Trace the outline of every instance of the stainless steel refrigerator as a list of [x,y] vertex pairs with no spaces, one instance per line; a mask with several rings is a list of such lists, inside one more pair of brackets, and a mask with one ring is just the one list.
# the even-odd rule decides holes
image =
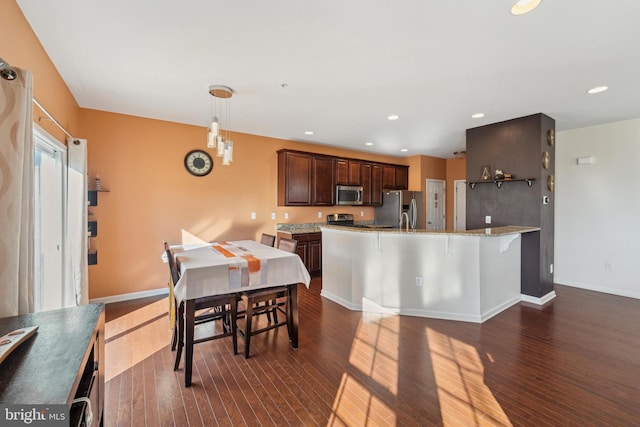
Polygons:
[[401,190],[387,190],[383,192],[383,201],[381,206],[375,208],[375,225],[396,228],[406,227],[406,216],[403,220],[403,212],[407,213],[409,220],[409,229],[425,229],[424,218],[424,209],[422,192]]

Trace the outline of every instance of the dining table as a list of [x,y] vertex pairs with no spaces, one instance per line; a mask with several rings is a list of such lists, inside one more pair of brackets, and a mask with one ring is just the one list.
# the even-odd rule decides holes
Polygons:
[[288,291],[287,306],[287,320],[291,326],[289,330],[289,340],[293,349],[298,349],[298,303],[297,284],[302,283],[309,288],[310,275],[299,256],[295,253],[285,251],[250,240],[212,242],[200,244],[170,246],[180,270],[180,278],[174,287],[174,294],[178,305],[184,302],[185,312],[185,386],[190,386],[192,373],[195,307],[195,300],[204,297],[227,295],[252,290],[274,287],[287,286]]

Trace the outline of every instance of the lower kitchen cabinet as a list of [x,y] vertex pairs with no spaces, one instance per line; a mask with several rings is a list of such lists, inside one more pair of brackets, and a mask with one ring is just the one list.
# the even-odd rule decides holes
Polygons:
[[297,254],[298,254],[312,277],[320,276],[322,271],[322,232],[312,233],[301,233],[299,234],[278,232],[277,237],[279,238],[284,237],[293,239],[297,241]]

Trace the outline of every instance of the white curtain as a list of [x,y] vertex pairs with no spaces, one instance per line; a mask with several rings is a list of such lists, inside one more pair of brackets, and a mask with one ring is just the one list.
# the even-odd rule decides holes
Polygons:
[[33,279],[34,239],[33,204],[34,196],[34,148],[32,126],[32,77],[29,71],[13,67],[17,75],[16,80],[6,80],[0,76],[0,318],[33,312]]
[[75,296],[75,305],[88,304],[88,252],[87,229],[87,175],[86,171],[87,159],[87,141],[81,139],[67,140],[68,151],[67,200],[67,230],[66,241],[67,245],[66,268],[67,285],[72,289],[65,289],[65,294],[70,293]]

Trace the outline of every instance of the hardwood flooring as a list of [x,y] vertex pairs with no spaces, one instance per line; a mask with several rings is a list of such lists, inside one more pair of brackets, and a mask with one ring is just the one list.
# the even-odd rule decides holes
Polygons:
[[558,426],[640,426],[640,300],[625,298],[556,285],[557,298],[542,308],[521,302],[483,324],[427,319],[405,316],[380,316],[350,311],[319,296],[320,279],[313,279],[310,289],[299,286],[300,349],[290,350],[285,327],[252,338],[250,359],[232,353],[230,338],[197,344],[194,351],[193,387],[183,388],[183,362],[178,372],[171,370],[175,354],[169,350],[171,332],[168,327],[167,299],[107,305],[105,426],[258,426],[263,425],[288,426],[450,426]]

